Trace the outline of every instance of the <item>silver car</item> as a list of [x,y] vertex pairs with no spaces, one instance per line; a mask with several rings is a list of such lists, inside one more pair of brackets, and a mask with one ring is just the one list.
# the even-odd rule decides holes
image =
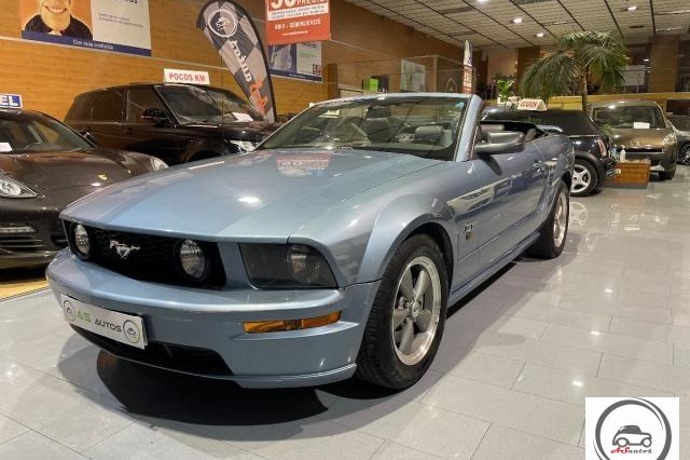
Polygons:
[[49,266],[47,276],[66,318],[75,331],[102,348],[124,359],[185,373],[232,380],[245,387],[312,386],[355,376],[380,386],[401,390],[415,383],[429,367],[441,341],[448,305],[456,302],[527,249],[534,257],[551,258],[560,255],[566,240],[569,194],[574,158],[573,146],[566,136],[546,134],[527,122],[480,122],[482,103],[477,96],[442,94],[389,94],[377,96],[327,101],[311,107],[287,123],[251,153],[174,167],[163,173],[132,180],[76,202],[61,214],[70,244]]

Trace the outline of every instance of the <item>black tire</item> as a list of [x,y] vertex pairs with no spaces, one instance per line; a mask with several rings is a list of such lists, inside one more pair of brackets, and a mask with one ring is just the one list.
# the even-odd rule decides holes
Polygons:
[[573,172],[573,177],[570,194],[577,197],[586,196],[592,193],[597,186],[599,179],[599,175],[594,165],[588,161],[583,159],[576,159]]
[[[428,235],[415,235],[404,242],[395,253],[385,271],[368,319],[358,356],[356,376],[362,380],[378,386],[396,390],[402,390],[414,384],[425,374],[437,352],[443,333],[446,316],[448,289],[447,273],[440,250],[435,242]],[[428,278],[428,283],[422,283],[422,277]],[[400,348],[411,349],[409,353]],[[406,302],[410,298],[417,301]],[[402,293],[407,290],[408,296]]]
[[684,144],[679,148],[679,152],[677,162],[682,164],[686,164],[686,165],[690,164],[690,142]]
[[557,187],[554,202],[548,217],[541,228],[539,238],[527,251],[528,256],[541,259],[551,259],[559,256],[563,251],[567,238],[567,234],[569,215],[569,192],[565,183],[561,181]]
[[659,172],[659,178],[662,180],[671,180],[675,177],[676,171],[675,167],[674,170],[666,172]]

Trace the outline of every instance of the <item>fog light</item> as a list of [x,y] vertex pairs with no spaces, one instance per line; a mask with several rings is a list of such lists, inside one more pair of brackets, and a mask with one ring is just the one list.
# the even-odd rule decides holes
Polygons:
[[244,323],[244,329],[246,333],[260,333],[286,331],[313,328],[330,324],[337,322],[340,318],[342,312],[338,311],[327,315],[316,317],[292,320],[282,320],[255,322],[248,322]]
[[200,280],[204,277],[206,270],[206,258],[202,248],[194,241],[188,239],[181,242],[179,249],[179,257],[180,265],[184,273],[194,279]]
[[76,224],[73,231],[74,239],[74,246],[78,254],[83,257],[88,257],[90,250],[90,242],[88,234],[84,226],[80,224]]

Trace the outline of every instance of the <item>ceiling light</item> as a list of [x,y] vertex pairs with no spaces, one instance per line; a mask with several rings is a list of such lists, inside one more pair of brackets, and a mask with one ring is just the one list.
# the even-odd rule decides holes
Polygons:
[[644,62],[648,62],[651,61],[647,58],[644,58],[643,61]]
[[655,12],[655,15],[667,15],[686,14],[690,14],[690,9],[686,9],[684,10],[679,10],[660,12]]
[[519,24],[523,22],[523,19],[521,17],[517,17],[513,19],[512,20],[511,22],[515,24]]
[[541,38],[545,36],[546,35],[542,32],[540,32],[536,34],[536,37]]
[[636,5],[631,5],[626,8],[626,10],[632,12],[632,11],[636,11],[638,8],[638,6]]
[[487,0],[477,0],[477,3],[486,3],[489,1]]

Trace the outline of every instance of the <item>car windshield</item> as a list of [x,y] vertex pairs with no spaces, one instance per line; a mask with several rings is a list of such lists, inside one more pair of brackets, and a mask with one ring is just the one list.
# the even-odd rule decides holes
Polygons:
[[593,120],[598,126],[602,127],[607,126],[613,129],[652,129],[665,128],[664,118],[659,107],[649,106],[609,105],[611,106],[593,108]]
[[261,148],[268,149],[347,149],[374,150],[408,154],[442,160],[453,160],[461,123],[468,100],[462,97],[452,97],[412,95],[403,97],[395,96],[388,97],[335,100],[313,106],[291,120],[281,129],[265,141]]
[[558,132],[569,136],[600,135],[601,131],[597,127],[582,111],[571,110],[551,111],[546,111],[541,112],[529,111],[492,111],[487,113],[484,119],[491,120],[505,120],[530,122],[542,127],[546,127],[545,131],[550,132]]
[[202,122],[209,123],[214,123],[263,120],[263,116],[242,99],[230,91],[192,86],[181,86],[170,85],[168,86],[161,86],[157,88],[162,97],[181,122],[186,123]]
[[669,116],[669,119],[676,129],[683,131],[690,131],[690,116]]
[[55,120],[48,118],[41,118],[25,116],[4,117],[0,114],[0,153],[35,152],[78,150],[93,147],[79,135]]

